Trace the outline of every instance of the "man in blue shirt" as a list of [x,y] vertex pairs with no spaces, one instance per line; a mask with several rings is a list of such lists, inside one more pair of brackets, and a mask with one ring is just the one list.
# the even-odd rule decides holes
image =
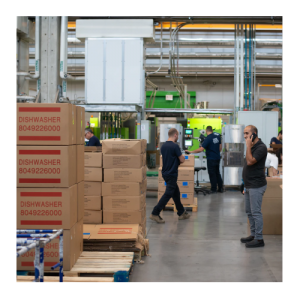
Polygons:
[[88,145],[89,146],[102,146],[98,138],[95,136],[94,135],[91,129],[86,129],[85,132],[85,138],[89,140]]
[[[221,139],[220,134],[214,133],[211,126],[207,126],[206,131],[207,136],[199,149],[192,151],[184,151],[187,153],[199,153],[206,150],[207,165],[211,186],[211,193],[223,192],[223,183],[219,169],[220,165],[220,160],[221,158],[220,153],[222,150]],[[216,190],[218,185],[218,191]]]
[[282,130],[279,132],[277,137],[273,137],[270,142],[270,144],[282,144]]
[[178,166],[185,161],[185,159],[181,152],[179,147],[176,143],[178,139],[179,133],[175,128],[171,128],[168,133],[169,139],[162,145],[161,149],[162,159],[163,161],[162,176],[166,183],[166,189],[164,194],[161,198],[158,203],[154,208],[149,218],[159,223],[166,223],[160,216],[160,212],[164,209],[170,198],[173,198],[177,211],[179,218],[177,219],[182,220],[187,219],[191,216],[185,211],[180,199],[180,192],[179,188],[177,184],[178,172]]

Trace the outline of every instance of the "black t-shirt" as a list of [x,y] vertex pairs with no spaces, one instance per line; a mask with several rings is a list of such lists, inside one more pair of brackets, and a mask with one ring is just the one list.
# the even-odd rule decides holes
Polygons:
[[274,142],[276,143],[274,144],[282,144],[282,142],[275,137],[273,137],[270,142],[271,145],[273,141]]
[[99,140],[96,136],[93,136],[89,139],[88,146],[101,146],[101,144]]
[[245,188],[257,188],[265,186],[267,183],[265,176],[265,163],[267,155],[267,148],[265,144],[259,139],[259,140],[251,149],[252,156],[258,161],[253,165],[249,166],[247,164],[246,157],[245,159],[243,171],[243,179],[245,186]]
[[220,134],[216,133],[210,133],[205,139],[201,146],[206,150],[206,157],[207,159],[216,160],[220,160],[220,151],[219,146],[221,143],[221,139]]
[[182,154],[178,145],[175,143],[171,141],[167,141],[162,145],[161,150],[162,157],[163,161],[162,176],[167,176],[178,177],[178,167],[180,163],[179,158]]

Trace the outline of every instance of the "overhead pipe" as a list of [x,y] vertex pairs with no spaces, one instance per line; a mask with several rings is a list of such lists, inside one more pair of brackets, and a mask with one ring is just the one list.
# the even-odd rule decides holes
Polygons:
[[240,67],[241,71],[240,80],[240,90],[241,88],[240,95],[240,110],[243,110],[243,106],[244,84],[243,85],[244,77],[243,59],[244,55],[243,48],[244,48],[243,41],[243,24],[241,24],[241,30],[239,38],[241,43],[240,44],[241,53],[240,58]]
[[37,16],[35,18],[35,73],[33,74],[28,73],[30,72],[17,72],[17,76],[26,76],[27,78],[34,79],[39,79],[40,75],[40,18],[41,17]]
[[68,34],[68,17],[62,15],[61,20],[61,27],[60,48],[60,78],[63,79],[62,82],[62,90],[63,98],[66,98],[67,94],[67,79],[72,80],[85,80],[85,77],[75,77],[67,73],[68,65],[67,60],[68,40],[67,36]]
[[154,74],[160,71],[160,70],[162,66],[163,51],[162,44],[162,21],[161,23],[161,42],[160,57],[160,64],[159,68],[155,71],[154,72],[146,73],[147,75],[148,76],[152,74]]

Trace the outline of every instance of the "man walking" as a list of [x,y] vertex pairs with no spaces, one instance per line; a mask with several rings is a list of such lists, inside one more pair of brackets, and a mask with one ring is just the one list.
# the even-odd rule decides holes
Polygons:
[[177,211],[179,218],[177,219],[182,220],[187,219],[191,216],[185,211],[180,199],[180,192],[179,188],[177,184],[178,172],[178,168],[179,164],[184,162],[185,159],[181,152],[179,147],[176,143],[178,139],[179,133],[175,128],[171,128],[168,133],[168,141],[163,144],[161,148],[161,152],[163,161],[162,176],[166,183],[166,190],[164,194],[161,198],[158,203],[154,208],[149,218],[159,223],[166,223],[160,216],[160,212],[164,209],[170,198],[173,198]]
[[258,131],[254,125],[249,125],[244,130],[244,137],[246,141],[246,157],[243,170],[243,179],[245,187],[245,209],[249,219],[251,235],[249,237],[241,238],[241,242],[246,244],[247,248],[261,247],[265,246],[262,233],[263,229],[263,217],[261,211],[262,199],[267,187],[267,182],[265,176],[265,163],[267,155],[267,146],[257,137]]
[[[206,131],[207,136],[202,144],[200,148],[193,151],[184,151],[187,153],[199,153],[206,150],[207,164],[208,172],[211,185],[211,194],[219,192],[222,193],[223,191],[223,183],[222,178],[220,172],[220,160],[221,158],[220,153],[222,149],[221,140],[220,134],[214,133],[211,126],[207,126]],[[218,190],[216,189],[218,185]]]

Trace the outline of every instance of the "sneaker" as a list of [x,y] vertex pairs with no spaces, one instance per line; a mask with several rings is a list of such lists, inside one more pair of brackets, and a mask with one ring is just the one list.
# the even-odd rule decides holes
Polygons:
[[253,236],[249,235],[251,236],[245,237],[240,239],[241,242],[243,243],[252,242],[250,241],[254,240],[254,236]]
[[190,216],[185,210],[184,213],[177,218],[180,220],[189,219],[190,217]]
[[165,221],[158,215],[159,216],[151,214],[150,217],[150,219],[157,222],[158,223],[165,223]]
[[263,247],[265,246],[263,238],[262,240],[253,239],[252,241],[245,244],[246,247],[249,248]]

